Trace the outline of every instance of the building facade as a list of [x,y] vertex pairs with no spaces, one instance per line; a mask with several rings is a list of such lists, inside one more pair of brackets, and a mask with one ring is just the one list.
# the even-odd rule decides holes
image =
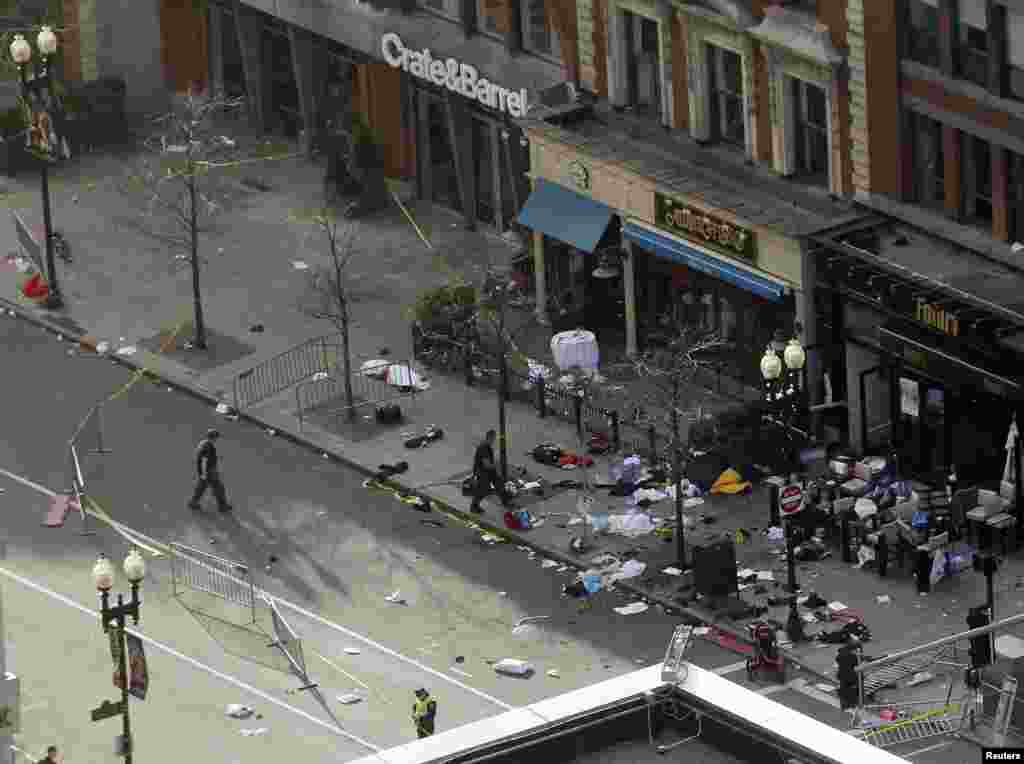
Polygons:
[[847,406],[848,440],[861,451],[894,450],[908,471],[937,477],[954,470],[963,484],[998,481],[1006,459],[1006,434],[1011,418],[1022,411],[1024,376],[1024,248],[1020,247],[1024,174],[1024,58],[1024,10],[1019,4],[978,0],[849,0],[846,7],[849,42],[853,181],[856,200],[868,214],[858,224],[822,232],[814,238],[814,261],[819,290],[818,325],[837,351],[830,357],[834,399]]
[[814,283],[808,274],[805,252],[809,233],[859,215],[846,198],[853,190],[846,80],[846,19],[826,3],[788,3],[785,7],[717,0],[700,4],[654,0],[581,0],[577,4],[581,86],[593,97],[573,113],[535,113],[524,122],[531,149],[531,174],[536,188],[520,219],[532,226],[538,309],[540,320],[581,321],[603,333],[602,344],[618,344],[630,355],[665,341],[665,329],[679,319],[720,334],[736,347],[732,374],[755,386],[759,383],[758,362],[765,347],[780,331],[787,339],[802,328],[804,344],[814,344]]
[[386,174],[413,182],[418,196],[460,211],[469,227],[481,225],[503,232],[509,230],[525,197],[528,154],[517,120],[549,90],[577,79],[575,3],[538,0],[428,0],[405,2],[340,0],[332,3],[221,0],[209,5],[210,79],[213,88],[248,94],[255,124],[301,136],[308,147],[334,133],[348,134],[356,118],[371,131],[383,151]]

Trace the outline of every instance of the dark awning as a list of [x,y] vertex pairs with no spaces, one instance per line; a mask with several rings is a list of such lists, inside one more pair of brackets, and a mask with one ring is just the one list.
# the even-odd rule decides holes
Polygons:
[[567,243],[580,250],[592,253],[605,232],[614,213],[612,209],[601,203],[544,180],[537,178],[535,187],[519,215],[518,222],[525,226]]

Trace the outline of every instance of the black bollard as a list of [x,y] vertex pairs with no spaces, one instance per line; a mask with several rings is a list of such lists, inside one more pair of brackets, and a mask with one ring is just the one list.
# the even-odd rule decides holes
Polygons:
[[779,505],[780,491],[780,487],[773,482],[769,484],[768,498],[769,502],[769,517],[770,525],[774,527],[780,525],[780,509]]

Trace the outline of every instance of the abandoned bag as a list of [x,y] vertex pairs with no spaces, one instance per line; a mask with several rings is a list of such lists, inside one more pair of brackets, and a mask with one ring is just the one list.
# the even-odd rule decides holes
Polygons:
[[562,453],[560,447],[554,444],[546,443],[535,447],[532,452],[532,457],[539,463],[551,466],[557,466]]
[[394,424],[402,422],[402,413],[400,407],[396,404],[390,403],[377,406],[375,412],[376,419],[379,423],[386,424]]
[[475,474],[469,476],[462,481],[461,488],[462,495],[468,497],[475,496],[477,483],[476,476]]

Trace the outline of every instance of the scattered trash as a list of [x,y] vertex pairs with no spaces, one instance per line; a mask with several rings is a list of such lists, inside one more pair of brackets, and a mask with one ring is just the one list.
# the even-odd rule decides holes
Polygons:
[[263,333],[265,330],[265,326],[261,323],[256,323],[250,327],[249,331],[253,333]]
[[929,682],[935,678],[934,674],[927,672],[918,672],[913,675],[905,684],[906,687],[914,687]]
[[309,268],[309,266],[306,262],[299,260],[294,260],[290,262],[294,270],[305,270]]
[[267,733],[269,729],[260,727],[262,728],[242,729],[241,734],[248,737],[261,735]]
[[129,345],[119,348],[115,353],[120,356],[125,357],[131,356],[137,353],[137,347]]
[[528,676],[534,672],[533,666],[525,660],[507,658],[499,661],[493,664],[493,668],[497,673],[514,676]]
[[547,676],[554,678],[560,678],[560,673],[558,669],[550,669],[546,672]]
[[210,537],[209,542],[211,545],[215,545],[217,542],[216,538],[212,537]]
[[361,654],[361,650],[359,648],[351,647],[344,648],[344,652],[349,655],[357,655]]
[[445,524],[439,521],[431,519],[422,519],[420,524],[441,528],[446,528]]
[[329,373],[326,371],[318,371],[311,376],[312,381],[321,381],[325,380],[329,378]]
[[834,613],[842,611],[848,609],[846,605],[839,601],[833,601],[828,604],[828,609]]
[[634,602],[621,607],[613,608],[614,611],[622,615],[629,615],[641,613],[647,610],[649,607],[645,602]]
[[102,341],[96,344],[96,352],[101,355],[108,353],[110,349],[110,342]]
[[267,428],[266,430],[266,434],[270,436],[274,436],[278,433],[277,432],[274,428]]
[[323,452],[322,454],[322,458],[324,459],[328,459],[330,458],[328,453],[327,452]]
[[678,576],[682,575],[682,570],[678,568],[670,566],[662,570],[662,573],[672,576]]
[[252,708],[242,704],[229,704],[226,708],[225,715],[231,718],[240,719],[246,719],[252,716],[256,712]]
[[317,516],[320,517],[326,516],[328,514],[326,510],[322,510],[317,512]]
[[815,688],[821,691],[830,693],[835,692],[835,688],[831,685],[824,683],[815,683]]
[[401,597],[400,590],[395,590],[392,594],[385,597],[385,601],[394,604],[399,604],[403,605],[407,604],[405,600]]
[[568,570],[570,566],[564,565],[560,565],[556,570],[557,573],[562,573]]
[[465,662],[465,657],[460,655],[461,656],[456,656],[455,661],[456,664],[461,664]]
[[755,578],[759,581],[774,581],[774,576],[773,572],[769,570],[770,571],[758,571]]
[[498,593],[500,597],[506,597],[508,596],[508,592],[504,591],[502,591]]
[[222,415],[226,415],[231,413],[231,408],[228,404],[221,402],[216,405],[215,409],[215,413]]
[[275,555],[270,555],[268,561],[269,564],[274,564],[278,562],[279,558]]
[[558,566],[559,562],[558,564],[555,560],[546,559],[541,562],[541,567],[545,569],[554,567]]
[[362,701],[362,698],[358,695],[354,693],[347,693],[343,695],[337,696],[337,700],[341,703],[346,705],[350,705],[358,703]]
[[891,603],[891,596],[887,594],[881,595],[876,596],[876,603],[881,604],[887,604]]
[[489,545],[493,545],[504,542],[504,539],[494,534],[489,533],[485,533],[481,535],[480,539],[484,544]]

